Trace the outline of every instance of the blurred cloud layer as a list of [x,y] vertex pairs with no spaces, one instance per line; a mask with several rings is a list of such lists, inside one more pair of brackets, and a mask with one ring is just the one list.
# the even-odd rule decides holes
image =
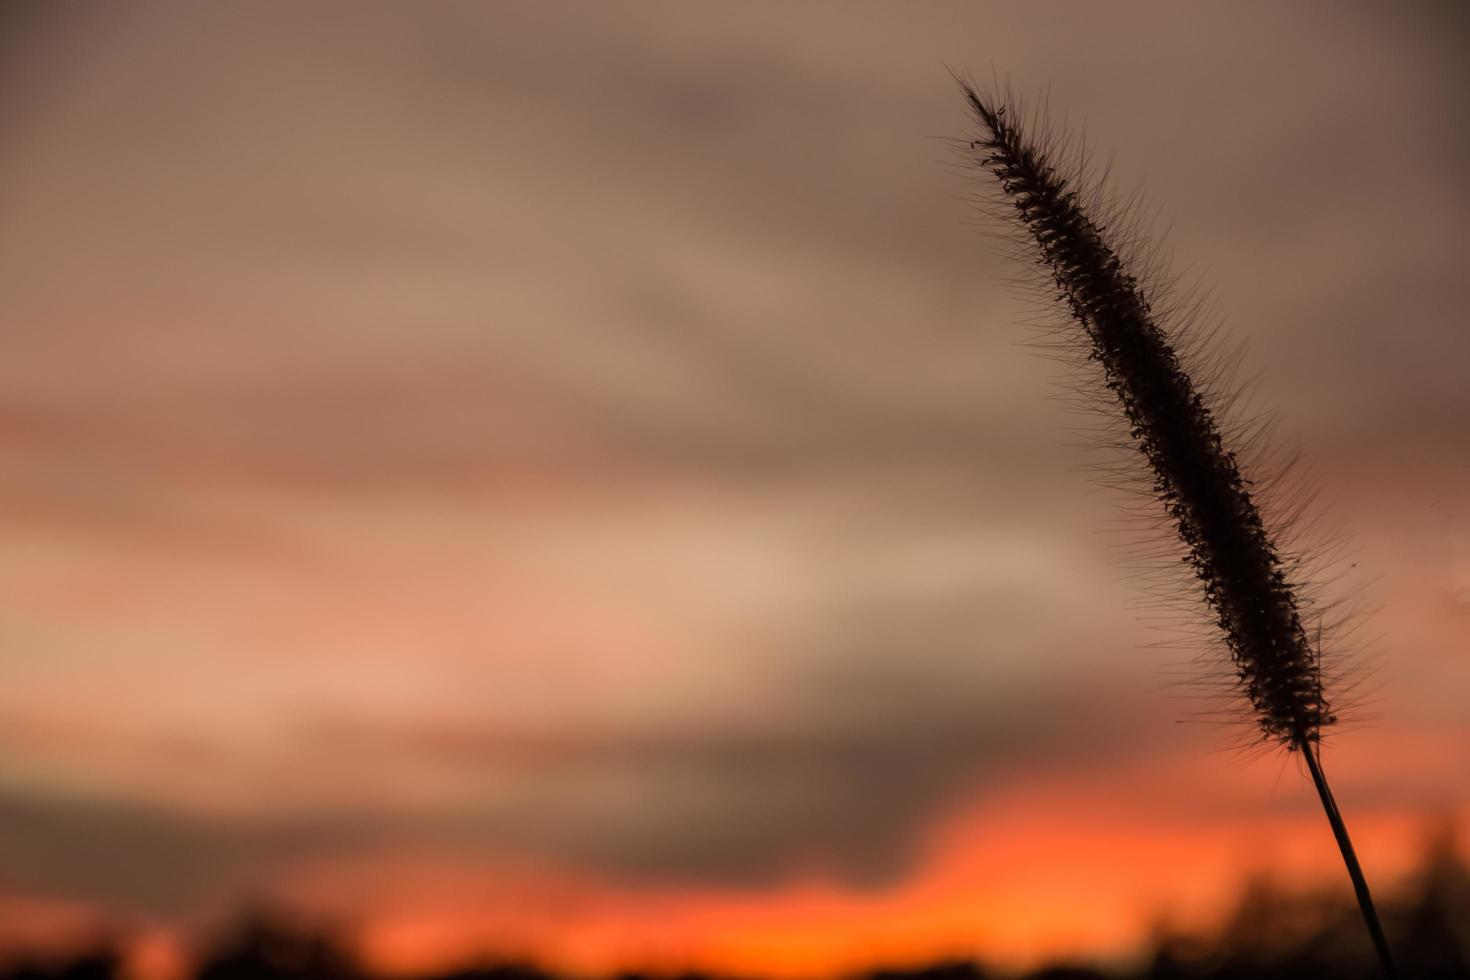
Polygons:
[[[1081,475],[1052,365],[1017,345],[1022,306],[996,284],[1009,270],[987,250],[944,140],[965,132],[946,62],[1049,91],[1166,210],[1181,263],[1203,270],[1285,430],[1298,436],[1375,582],[1380,675],[1373,724],[1340,737],[1333,773],[1374,857],[1397,861],[1407,816],[1466,804],[1470,607],[1470,339],[1462,318],[1467,19],[1454,7],[799,6],[145,3],[6,7],[0,52],[0,535],[0,895],[184,924],[262,893],[373,913],[354,875],[420,882],[413,894],[516,893],[568,876],[604,910],[660,893],[780,905],[810,875],[851,896],[903,895],[941,866],[1005,842],[944,829],[1060,787],[1006,827],[1058,826],[1057,800],[1113,800],[1118,824],[1237,844],[1264,827],[1309,826],[1313,802],[1293,779],[1240,780],[1166,684],[1178,651],[1154,650],[1106,534],[1118,505]],[[1164,901],[1174,875],[1228,885],[1230,862],[1163,845],[1113,869],[1138,902]],[[980,893],[1003,909],[1048,857],[982,868],[926,907]],[[447,862],[473,884],[448,886],[427,870]],[[1300,846],[1330,854],[1331,840],[1312,823]],[[689,935],[718,947],[719,918]],[[1088,783],[1112,772],[1124,795]]]

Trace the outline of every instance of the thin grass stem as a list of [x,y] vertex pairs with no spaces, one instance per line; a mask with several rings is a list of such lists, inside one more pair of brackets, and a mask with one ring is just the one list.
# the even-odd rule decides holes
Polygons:
[[1395,979],[1398,975],[1366,880],[1344,821],[1320,765],[1317,746],[1304,742],[1299,748],[1306,762],[1354,887],[1356,900],[1378,957],[1388,977]]

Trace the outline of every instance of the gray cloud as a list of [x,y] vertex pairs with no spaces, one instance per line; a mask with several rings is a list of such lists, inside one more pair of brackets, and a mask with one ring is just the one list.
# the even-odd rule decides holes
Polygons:
[[779,883],[799,867],[815,860],[858,888],[889,885],[907,869],[920,832],[933,815],[981,781],[1013,777],[1034,766],[1108,764],[1137,754],[1147,736],[1148,705],[1113,691],[1106,695],[1057,684],[1043,695],[1049,711],[1037,712],[1032,698],[1008,709],[991,693],[950,689],[946,698],[911,674],[878,678],[862,656],[831,675],[810,677],[801,695],[839,708],[787,731],[714,729],[540,733],[431,723],[400,729],[317,722],[304,734],[297,764],[314,765],[315,754],[346,750],[333,764],[340,770],[370,765],[387,779],[405,767],[446,767],[463,786],[511,786],[497,801],[431,809],[362,805],[311,806],[283,797],[274,812],[228,817],[117,799],[11,788],[0,799],[0,889],[101,902],[129,912],[175,915],[198,922],[243,895],[273,895],[293,865],[323,859],[364,860],[402,848],[447,850],[468,856],[538,855],[613,874],[669,883],[752,887]]

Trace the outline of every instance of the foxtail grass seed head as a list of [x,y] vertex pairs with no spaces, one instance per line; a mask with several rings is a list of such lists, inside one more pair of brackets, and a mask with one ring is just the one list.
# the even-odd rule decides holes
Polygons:
[[1085,187],[1085,153],[1069,166],[1044,126],[1038,139],[1010,99],[988,99],[966,80],[957,79],[980,132],[965,151],[1000,194],[993,198],[1017,235],[1018,255],[1030,259],[1068,315],[1062,347],[1081,351],[1100,368],[1101,381],[1127,428],[1128,440],[1146,460],[1149,491],[1161,506],[1229,652],[1233,686],[1245,700],[1263,739],[1299,753],[1306,763],[1348,870],[1369,935],[1387,976],[1396,976],[1393,960],[1359,862],[1319,761],[1321,730],[1337,721],[1323,690],[1320,641],[1313,645],[1304,622],[1304,595],[1263,516],[1241,462],[1242,449],[1222,423],[1206,388],[1186,369],[1177,330],[1147,268],[1136,267],[1137,235],[1111,226],[1097,186]]
[[1084,208],[1075,179],[1051,162],[1043,145],[1032,141],[1017,113],[983,98],[972,85],[961,86],[982,134],[970,147],[1013,207],[1013,216],[1034,244],[1036,259],[1046,271],[1104,377],[1152,474],[1152,490],[1171,519],[1231,655],[1239,690],[1249,700],[1262,736],[1293,749],[1318,739],[1322,728],[1336,721],[1321,688],[1319,665],[1287,567],[1268,531],[1232,448],[1227,444],[1207,400],[1185,371],[1149,295],[1103,227]]

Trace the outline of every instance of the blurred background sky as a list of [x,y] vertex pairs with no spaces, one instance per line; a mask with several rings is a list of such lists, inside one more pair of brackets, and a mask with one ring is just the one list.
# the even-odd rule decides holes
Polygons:
[[1020,346],[1022,308],[981,233],[944,140],[969,131],[945,64],[1042,89],[1161,207],[1179,263],[1205,275],[1268,403],[1322,476],[1324,504],[1349,527],[1379,655],[1370,718],[1338,736],[1326,761],[1371,876],[1387,884],[1412,864],[1424,828],[1470,814],[1470,334],[1465,321],[1470,23],[1462,4],[680,4],[6,3],[0,36],[0,947],[63,942],[103,918],[148,936],[160,960],[243,903],[274,902],[353,927],[379,966],[413,968],[491,948],[527,952],[575,969],[684,963],[792,974],[956,951],[1004,958],[1126,952],[1161,915],[1209,917],[1256,871],[1337,885],[1342,872],[1316,800],[1292,760],[1214,752],[1238,733],[1198,724],[1168,686],[1178,651],[1156,650],[1109,534],[1119,502],[1082,472],[1055,365]]

